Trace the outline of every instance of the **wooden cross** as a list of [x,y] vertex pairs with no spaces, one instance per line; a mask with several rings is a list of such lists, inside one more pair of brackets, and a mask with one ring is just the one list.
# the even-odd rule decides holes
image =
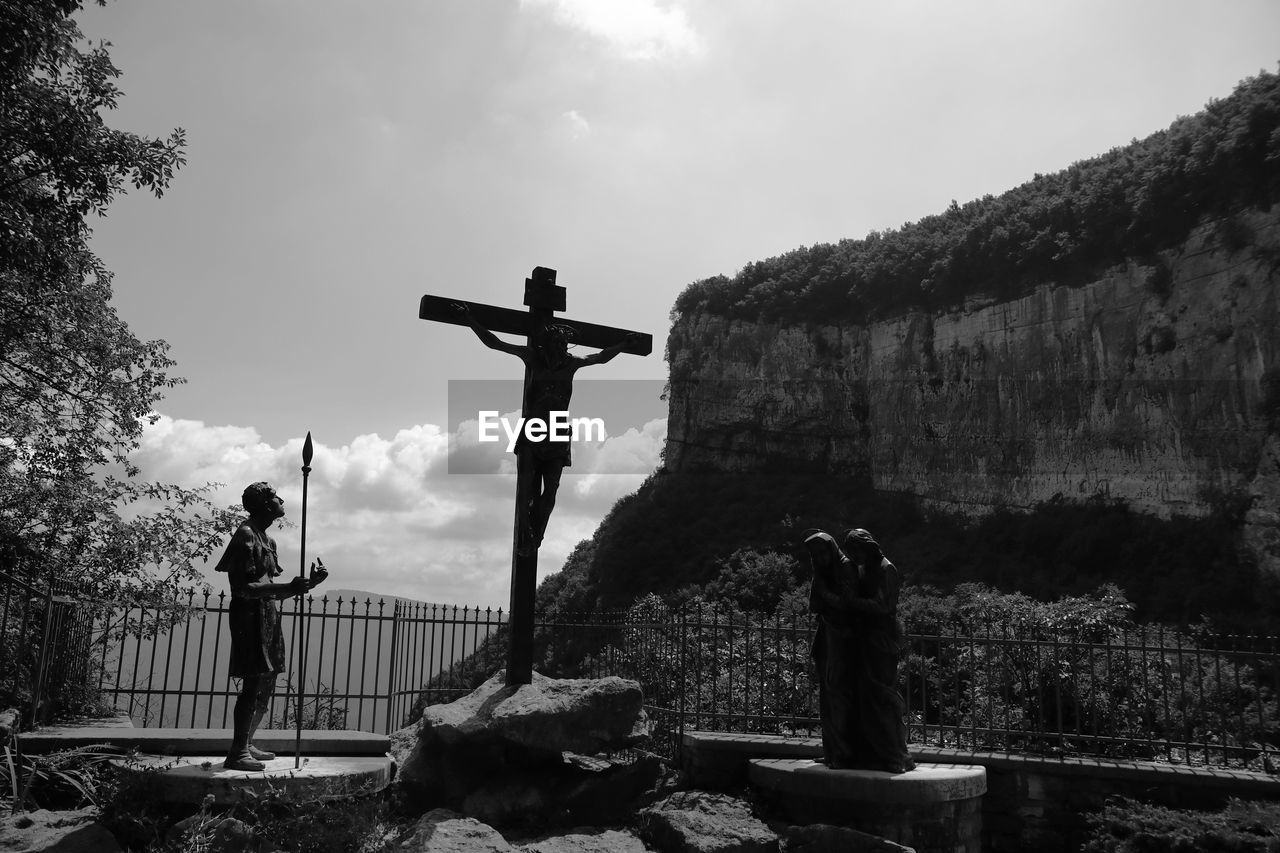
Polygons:
[[[421,297],[419,319],[467,326],[473,320],[487,331],[523,335],[530,352],[539,343],[544,329],[551,323],[571,329],[573,343],[600,349],[621,346],[621,352],[644,356],[652,352],[652,336],[556,316],[553,312],[566,310],[566,289],[555,284],[556,271],[537,266],[525,283],[524,311],[428,295]],[[515,516],[512,553],[512,574],[509,615],[509,644],[506,681],[508,685],[529,684],[532,674],[534,605],[537,573],[537,546],[522,540],[522,525],[527,526],[527,508],[532,485],[529,465],[518,464]],[[530,416],[530,367],[526,361],[522,415]],[[458,311],[458,306],[469,308],[469,317]],[[527,446],[516,453],[528,453]]]

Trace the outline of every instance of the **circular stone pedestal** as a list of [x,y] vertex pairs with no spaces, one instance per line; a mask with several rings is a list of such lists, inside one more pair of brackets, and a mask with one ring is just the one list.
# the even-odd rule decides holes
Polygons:
[[979,765],[921,764],[911,771],[898,774],[865,770],[830,769],[821,763],[808,759],[756,759],[749,761],[749,778],[753,787],[775,797],[788,817],[797,824],[820,823],[852,827],[916,849],[918,853],[981,853],[981,802],[986,790],[986,770]]
[[389,757],[308,757],[296,770],[294,756],[282,757],[266,762],[264,771],[232,771],[222,767],[224,756],[140,756],[115,762],[126,771],[150,777],[155,798],[168,803],[200,804],[206,796],[213,795],[215,805],[228,805],[248,796],[258,797],[273,791],[296,801],[308,801],[376,792],[387,786],[391,778],[391,761]]

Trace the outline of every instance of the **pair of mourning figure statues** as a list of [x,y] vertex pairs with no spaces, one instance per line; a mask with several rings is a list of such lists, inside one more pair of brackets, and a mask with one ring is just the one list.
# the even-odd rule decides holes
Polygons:
[[809,608],[817,615],[817,628],[812,650],[820,685],[819,698],[825,764],[832,769],[865,769],[901,773],[915,768],[907,749],[904,704],[897,687],[897,667],[904,644],[904,631],[896,615],[900,579],[896,567],[884,556],[877,541],[864,529],[849,530],[841,544],[823,530],[808,530],[803,539],[814,570]]
[[266,530],[278,519],[284,516],[284,502],[267,482],[255,482],[243,490],[242,503],[249,517],[238,527],[215,569],[227,574],[231,592],[228,612],[231,644],[229,675],[242,681],[233,712],[233,738],[223,767],[234,770],[257,771],[265,769],[264,762],[276,758],[275,754],[255,747],[251,740],[267,710],[276,686],[277,675],[285,669],[285,652],[278,601],[305,593],[324,581],[328,574],[321,563],[313,566],[309,577],[297,576],[287,583],[275,582],[283,572],[278,562],[276,543]]

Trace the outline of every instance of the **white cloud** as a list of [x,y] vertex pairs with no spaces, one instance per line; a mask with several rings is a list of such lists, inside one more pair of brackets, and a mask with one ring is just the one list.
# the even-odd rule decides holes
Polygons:
[[[339,448],[316,443],[308,485],[308,559],[321,555],[331,572],[330,589],[354,589],[427,601],[506,607],[508,597],[514,481],[507,453],[495,473],[470,475],[448,474],[449,435],[436,425],[424,424],[400,430],[389,440],[375,434],[361,435]],[[162,416],[146,429],[134,459],[144,478],[190,486],[221,482],[214,499],[221,504],[237,504],[243,486],[258,480],[272,481],[285,501],[289,520],[300,522],[302,486],[300,437],[272,447],[253,428],[210,425]],[[576,446],[573,466],[566,471],[539,562],[541,577],[558,570],[578,540],[589,537],[615,501],[634,490],[657,465],[667,425],[663,419],[599,443]],[[285,571],[292,572],[298,564],[298,526],[275,531]],[[453,439],[455,452],[469,444],[475,423],[462,424]],[[210,581],[217,590],[224,582],[210,571]]]
[[619,489],[620,484],[637,484],[656,468],[666,436],[666,418],[649,421],[640,431],[632,427],[619,436],[612,436],[598,445],[585,445],[581,451],[575,451],[575,464],[580,460],[586,472],[571,484],[576,494],[585,498],[598,497],[608,494],[615,500],[632,491],[635,487]]
[[603,41],[625,59],[651,60],[700,55],[703,50],[703,42],[691,25],[683,9],[671,3],[662,3],[655,0],[521,0],[521,7],[547,9],[558,23]]
[[568,123],[570,136],[574,141],[587,137],[591,132],[591,124],[576,110],[569,110],[562,115]]

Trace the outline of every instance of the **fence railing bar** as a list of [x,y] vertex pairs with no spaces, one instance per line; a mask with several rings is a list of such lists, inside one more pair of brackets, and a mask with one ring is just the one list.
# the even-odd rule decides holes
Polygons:
[[[394,730],[392,725],[395,715],[396,695],[395,697],[397,643],[399,632],[398,618],[400,611],[400,603],[397,599],[394,603],[393,608],[390,653],[391,664],[387,690],[387,708],[385,726],[385,731],[389,733]],[[381,632],[379,632],[378,646],[381,651]]]

